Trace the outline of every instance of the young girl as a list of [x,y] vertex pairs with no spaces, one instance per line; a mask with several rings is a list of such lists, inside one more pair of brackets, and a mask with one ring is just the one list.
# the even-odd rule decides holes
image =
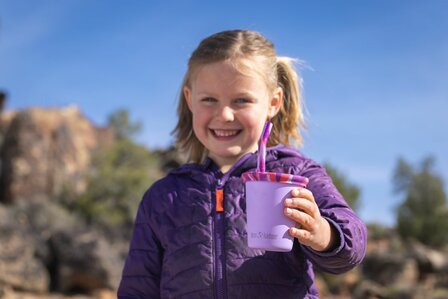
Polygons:
[[[301,129],[304,125],[301,93],[298,76],[292,66],[292,59],[276,56],[273,44],[255,31],[234,30],[217,33],[203,40],[190,58],[178,107],[179,120],[174,130],[179,148],[187,153],[191,163],[185,164],[154,184],[145,194],[139,207],[129,251],[118,292],[118,298],[319,298],[314,282],[313,266],[331,273],[341,273],[351,269],[360,263],[365,253],[367,228],[350,208],[337,190],[323,168],[288,145],[293,141],[301,143]],[[273,123],[266,156],[266,171],[295,174],[307,177],[309,181],[307,188],[296,188],[285,202],[284,214],[297,224],[288,231],[295,239],[292,251],[284,253],[251,249],[247,245],[245,193],[241,173],[256,170],[258,142],[266,119]],[[224,196],[223,206],[216,203],[217,191]]]

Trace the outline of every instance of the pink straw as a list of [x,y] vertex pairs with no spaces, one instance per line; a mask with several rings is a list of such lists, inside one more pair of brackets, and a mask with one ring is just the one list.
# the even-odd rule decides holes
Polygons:
[[258,159],[257,170],[259,172],[265,172],[266,152],[267,142],[273,125],[272,124],[269,120],[267,120],[264,126],[259,143]]

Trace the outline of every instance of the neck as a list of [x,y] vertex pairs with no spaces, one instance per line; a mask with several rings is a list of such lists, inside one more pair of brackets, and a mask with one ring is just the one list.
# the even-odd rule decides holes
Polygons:
[[216,164],[219,168],[222,173],[224,174],[228,172],[233,166],[241,157],[241,156],[229,158],[229,159],[224,158],[220,157],[216,157],[212,155],[209,155],[209,159],[210,157]]
[[237,157],[233,157],[229,159],[214,157],[213,155],[209,155],[209,158],[213,160],[223,174],[227,173],[244,155],[251,153],[252,152],[247,152],[247,153],[240,155]]
[[221,172],[224,174],[230,170],[233,165],[234,164],[228,164],[226,165],[219,165]]

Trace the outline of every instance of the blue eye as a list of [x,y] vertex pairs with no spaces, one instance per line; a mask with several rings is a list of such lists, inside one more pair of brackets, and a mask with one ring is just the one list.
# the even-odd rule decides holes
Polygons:
[[244,98],[239,98],[235,100],[235,103],[240,104],[250,103],[251,102],[250,99]]
[[218,101],[214,98],[212,97],[211,97],[206,97],[202,99],[201,102],[210,103]]

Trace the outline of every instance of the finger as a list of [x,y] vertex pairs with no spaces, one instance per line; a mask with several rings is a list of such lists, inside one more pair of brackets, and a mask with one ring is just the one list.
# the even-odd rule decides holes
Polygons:
[[300,228],[292,227],[288,230],[288,231],[291,236],[298,239],[299,242],[305,245],[307,245],[311,244],[312,240],[312,235],[308,230]]
[[310,190],[303,188],[295,188],[297,189],[293,189],[290,194],[291,196],[291,198],[303,198],[313,203],[315,203],[315,199],[313,194]]
[[[313,193],[309,190],[305,188],[298,188],[291,191],[291,195],[293,195],[293,198],[290,200],[285,200],[285,205],[287,206],[291,204],[295,204],[293,207],[303,210],[309,214],[314,217],[318,217],[320,215],[320,211],[315,200]],[[312,205],[303,204],[305,205],[299,205],[303,202],[298,201],[294,201],[294,196],[298,198],[301,198],[307,200]]]
[[311,215],[314,215],[316,211],[316,205],[310,201],[304,198],[287,198],[289,199],[285,199],[284,203],[285,207],[297,209],[305,212]]
[[291,196],[294,197],[298,197],[300,194],[300,189],[298,188],[296,188],[291,191]]
[[303,197],[292,197],[294,198],[289,198],[285,199],[284,203],[285,207],[297,209],[301,210],[310,215],[314,217],[316,217],[321,214],[320,213],[319,208],[315,202],[311,200],[307,199]]
[[304,198],[312,202],[315,202],[315,199],[313,193],[309,190],[305,188],[299,188],[301,189],[296,189],[292,190],[296,192],[293,193],[298,195],[296,197]]
[[315,219],[309,215],[303,212],[296,209],[289,208],[285,208],[285,212],[284,210],[285,215],[298,224],[302,228],[306,229],[307,230],[313,230],[315,226]]

